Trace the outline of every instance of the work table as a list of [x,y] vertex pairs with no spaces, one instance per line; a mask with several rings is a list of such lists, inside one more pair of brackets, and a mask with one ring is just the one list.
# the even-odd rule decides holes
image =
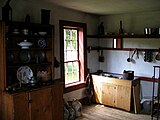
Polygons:
[[137,79],[131,80],[127,80],[111,77],[107,77],[99,75],[93,75],[92,73],[92,77],[94,89],[94,100],[98,103],[99,103],[110,106],[122,109],[127,111],[131,111],[133,107],[131,106],[135,105],[134,106],[135,113],[138,113],[140,110],[140,81]]

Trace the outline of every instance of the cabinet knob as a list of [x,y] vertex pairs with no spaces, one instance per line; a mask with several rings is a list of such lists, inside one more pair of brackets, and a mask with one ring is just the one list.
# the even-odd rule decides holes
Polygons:
[[48,110],[45,108],[44,107],[43,112],[46,112]]
[[28,103],[32,103],[32,102],[31,98],[29,101],[28,99]]

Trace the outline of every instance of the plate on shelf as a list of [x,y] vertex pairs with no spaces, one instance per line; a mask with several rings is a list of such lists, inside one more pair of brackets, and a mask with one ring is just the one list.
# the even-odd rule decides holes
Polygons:
[[38,41],[38,46],[41,48],[45,48],[46,46],[46,40],[44,38],[40,38]]
[[47,32],[40,31],[39,33],[38,31],[39,35],[43,36],[47,34]]
[[29,63],[31,59],[31,55],[30,55],[29,51],[21,51],[20,54],[20,61],[23,63]]
[[46,55],[44,51],[37,51],[35,55],[36,63],[41,63],[45,61],[46,57]]
[[9,64],[13,63],[15,58],[13,53],[12,52],[8,52],[7,55],[7,61]]
[[21,66],[17,71],[17,79],[23,84],[28,84],[33,76],[33,73],[31,68],[27,66]]
[[14,31],[14,32],[12,33],[16,35],[20,33],[18,31]]

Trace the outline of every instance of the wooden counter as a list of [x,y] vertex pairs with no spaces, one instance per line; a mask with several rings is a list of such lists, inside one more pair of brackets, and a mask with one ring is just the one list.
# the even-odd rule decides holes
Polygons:
[[94,98],[97,103],[99,103],[110,106],[122,109],[127,111],[131,111],[131,105],[135,105],[134,106],[135,113],[139,113],[140,109],[140,81],[138,80],[127,80],[115,78],[100,76],[96,75],[92,75],[94,90]]

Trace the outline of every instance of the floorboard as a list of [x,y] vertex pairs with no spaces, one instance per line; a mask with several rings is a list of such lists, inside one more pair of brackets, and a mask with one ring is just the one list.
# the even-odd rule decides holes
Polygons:
[[[83,106],[82,113],[81,117],[76,118],[76,120],[151,120],[151,116],[148,114],[143,113],[143,112],[139,114],[134,114],[133,112],[129,112],[122,110],[114,108],[108,107],[103,105],[97,104],[91,104],[93,105],[89,105]],[[156,120],[155,117],[154,120]]]

